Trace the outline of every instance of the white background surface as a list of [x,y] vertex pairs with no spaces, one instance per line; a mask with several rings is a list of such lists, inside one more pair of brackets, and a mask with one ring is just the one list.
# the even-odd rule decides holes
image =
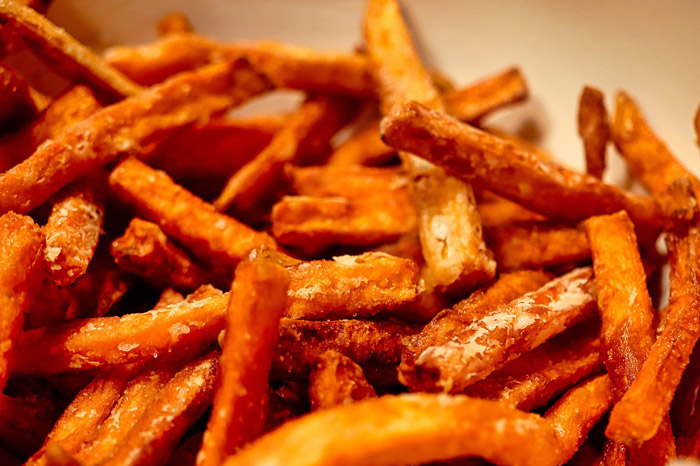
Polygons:
[[[459,84],[465,84],[514,64],[522,68],[530,84],[531,98],[528,104],[494,115],[487,123],[516,131],[523,125],[536,127],[542,145],[570,167],[583,168],[582,150],[576,131],[576,105],[582,84],[594,84],[606,93],[610,113],[615,89],[624,88],[637,98],[652,125],[680,159],[696,173],[700,173],[700,159],[692,124],[694,114],[700,102],[700,0],[680,0],[666,2],[617,0],[564,1],[560,0],[515,1],[404,0],[403,6],[428,64],[441,68]],[[362,0],[310,1],[252,0],[143,1],[133,0],[56,0],[48,14],[51,18],[97,50],[116,44],[135,44],[155,39],[155,24],[162,15],[177,10],[186,12],[198,32],[220,39],[274,39],[327,50],[350,50],[361,42],[361,22],[365,4]],[[624,179],[624,166],[610,151],[611,172],[605,176],[608,181],[619,183]]]

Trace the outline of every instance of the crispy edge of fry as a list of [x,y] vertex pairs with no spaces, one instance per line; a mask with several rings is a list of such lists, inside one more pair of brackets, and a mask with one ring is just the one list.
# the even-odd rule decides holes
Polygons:
[[215,394],[211,417],[208,423],[197,458],[197,466],[219,465],[227,456],[235,453],[246,444],[254,440],[262,433],[265,426],[268,400],[269,373],[280,320],[286,308],[289,275],[282,266],[260,259],[242,263],[237,267],[229,298],[226,330],[220,362],[220,374]]
[[610,138],[610,131],[603,93],[598,89],[591,86],[584,86],[579,99],[577,120],[578,128],[578,133],[583,142],[587,173],[601,180],[606,166],[606,149],[607,143]]
[[18,129],[23,123],[27,123],[33,119],[38,112],[37,106],[32,98],[29,86],[22,76],[6,66],[0,65],[0,132],[12,131]]
[[496,402],[465,397],[429,394],[387,396],[319,411],[289,422],[265,436],[225,462],[225,466],[276,464],[298,466],[334,464],[348,466],[367,464],[370,459],[375,466],[399,466],[475,455],[499,464],[528,465],[554,465],[560,454],[556,435],[550,425],[539,416],[519,411]]
[[185,298],[182,294],[172,288],[167,288],[162,291],[158,300],[154,306],[154,310],[169,306],[170,305],[178,303],[184,300]]
[[308,394],[312,410],[327,409],[339,405],[345,405],[368,398],[376,398],[376,392],[367,380],[361,367],[349,358],[334,350],[328,350],[319,356],[310,374]]
[[329,166],[337,166],[348,167],[360,165],[367,165],[369,166],[380,165],[390,160],[395,154],[395,150],[383,143],[380,136],[379,129],[379,119],[375,122],[372,122],[363,127],[358,129],[345,141],[338,146],[330,155],[327,162]]

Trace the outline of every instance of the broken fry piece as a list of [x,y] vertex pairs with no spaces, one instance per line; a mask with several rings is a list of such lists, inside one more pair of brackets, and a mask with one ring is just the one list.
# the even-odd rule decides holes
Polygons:
[[578,112],[578,132],[583,141],[586,164],[586,172],[597,178],[601,179],[606,166],[605,150],[610,136],[610,130],[608,126],[607,115],[605,107],[603,93],[599,90],[590,86],[585,86],[580,96]]
[[365,399],[377,397],[374,389],[368,382],[360,366],[344,355],[334,350],[328,350],[319,357],[310,375],[309,386],[309,398],[312,410],[327,409],[335,406],[348,404]]

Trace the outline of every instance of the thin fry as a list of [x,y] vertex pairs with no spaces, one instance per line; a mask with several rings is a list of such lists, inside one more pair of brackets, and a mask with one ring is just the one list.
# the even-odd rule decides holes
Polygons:
[[374,389],[368,382],[360,366],[344,355],[334,350],[328,350],[319,357],[310,375],[309,386],[309,398],[312,410],[326,409],[339,405],[344,405],[370,398],[377,397]]
[[597,178],[601,179],[606,165],[606,161],[605,156],[606,146],[610,136],[610,131],[607,120],[607,114],[604,103],[604,97],[601,91],[590,86],[585,86],[580,96],[578,112],[578,132],[583,141],[586,164],[586,172]]

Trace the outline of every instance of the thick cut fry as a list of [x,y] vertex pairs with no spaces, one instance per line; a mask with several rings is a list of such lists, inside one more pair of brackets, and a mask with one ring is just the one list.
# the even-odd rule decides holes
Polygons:
[[588,376],[604,371],[603,351],[599,336],[600,324],[593,319],[565,332],[542,345],[514,360],[482,381],[468,387],[464,393],[475,397],[500,400],[526,412],[546,405],[552,398]]
[[35,116],[38,111],[31,95],[30,88],[24,79],[13,70],[5,66],[0,65],[0,132],[3,133],[15,130],[31,120]]
[[410,196],[409,179],[397,168],[380,168],[356,166],[339,166],[328,165],[324,166],[302,167],[288,167],[286,173],[296,194],[307,196],[343,197],[349,199],[361,199],[371,196]]
[[484,378],[521,354],[537,347],[553,336],[592,316],[595,308],[594,286],[591,269],[587,267],[577,269],[548,283],[542,287],[504,305],[491,308],[459,331],[458,339],[430,346],[422,351],[415,361],[415,365],[407,371],[402,369],[403,379],[411,390],[457,392]]
[[445,103],[449,113],[459,120],[470,122],[475,122],[484,116],[499,108],[526,100],[528,96],[527,84],[520,70],[516,67],[512,67],[462,89],[455,90],[445,95]]
[[43,230],[46,240],[44,255],[47,274],[54,282],[61,286],[69,285],[86,273],[88,266],[94,255],[103,226],[105,193],[102,176],[88,176],[77,180],[60,191],[54,199],[51,213]]
[[377,120],[364,126],[356,131],[345,141],[336,148],[329,157],[327,165],[334,166],[348,167],[360,165],[366,165],[370,166],[381,165],[389,161],[395,155],[395,151],[381,140],[379,132],[379,121]]
[[334,350],[328,350],[319,357],[310,375],[309,386],[309,398],[312,410],[325,409],[340,405],[350,404],[364,399],[377,397],[374,389],[368,382],[360,366],[344,355]]
[[261,245],[275,246],[275,241],[265,233],[258,232],[230,217],[215,211],[212,206],[175,183],[163,172],[153,169],[132,157],[120,163],[111,173],[109,177],[110,188],[123,200],[134,206],[141,216],[158,224],[166,234],[185,246],[200,259],[212,265],[221,264],[231,269],[254,248]]
[[[439,168],[417,158],[408,151],[399,154],[411,180],[417,206],[419,231],[424,259],[438,288],[458,293],[473,289],[493,278],[497,267],[483,241],[480,221],[471,187],[454,178],[449,177]],[[428,73],[424,68],[417,53],[396,1],[392,0],[370,0],[368,4],[364,21],[364,35],[367,46],[370,65],[380,96],[382,113],[387,117],[397,111],[402,103],[408,100],[418,100],[438,111],[444,110],[444,104]]]
[[53,65],[52,69],[76,80],[87,82],[104,92],[111,97],[116,99],[137,94],[143,89],[92,52],[85,46],[76,40],[65,31],[54,24],[44,16],[30,8],[19,4],[11,0],[1,0],[0,5],[0,23],[25,39],[34,51]]
[[189,20],[185,14],[181,12],[173,12],[162,17],[157,24],[157,32],[160,37],[163,37],[174,34],[184,34],[193,32],[193,28]]
[[110,161],[119,154],[133,150],[155,132],[206,119],[214,113],[225,110],[269,89],[269,83],[245,62],[235,62],[217,65],[174,77],[167,82],[113,105],[106,107],[51,141],[42,145],[28,158],[0,176],[0,212],[10,211],[27,212],[41,204],[62,187],[82,175],[101,165]]
[[194,263],[181,248],[171,242],[156,224],[142,220],[138,218],[133,218],[123,235],[112,242],[110,250],[115,262],[121,269],[139,276],[157,288],[173,287],[182,290],[191,291],[203,284],[213,282],[216,275]]
[[590,258],[590,249],[584,232],[575,228],[537,223],[506,225],[494,228],[485,229],[487,243],[492,250],[500,271],[506,271],[527,268],[542,268],[565,264],[579,264],[587,262]]
[[442,311],[417,335],[408,340],[406,348],[403,352],[399,376],[402,382],[410,387],[418,385],[418,364],[428,364],[433,366],[443,374],[442,378],[447,381],[459,379],[464,376],[464,368],[458,359],[453,361],[441,358],[440,353],[430,349],[453,345],[467,337],[472,331],[470,325],[475,321],[489,315],[492,310],[541,287],[552,278],[548,273],[534,271],[522,271],[502,276],[495,284],[474,293],[450,309]]
[[478,456],[497,464],[520,465],[556,465],[561,455],[556,434],[547,421],[535,414],[524,413],[496,402],[459,396],[415,394],[411,395],[388,396],[317,412],[290,422],[262,438],[237,455],[227,460],[224,466],[283,464],[289,466],[319,466],[323,465],[350,466],[371,464],[375,466],[397,466],[426,463],[466,456]]
[[17,355],[17,339],[23,327],[24,315],[36,298],[36,293],[40,288],[43,272],[42,255],[44,240],[38,227],[31,218],[12,213],[0,216],[0,389],[4,388],[10,374],[10,367]]
[[586,164],[586,172],[597,178],[601,179],[606,166],[606,146],[610,136],[607,114],[605,107],[603,93],[599,90],[589,86],[585,86],[580,96],[578,112],[578,132],[583,142]]
[[192,361],[180,370],[160,391],[157,399],[151,404],[122,441],[117,446],[108,459],[102,462],[100,466],[144,466],[165,463],[181,438],[192,424],[196,422],[211,403],[214,385],[218,369],[218,352],[213,351]]
[[310,157],[322,155],[332,136],[342,127],[352,110],[353,103],[345,98],[325,96],[312,96],[303,102],[298,111],[273,138],[268,146],[230,178],[214,204],[218,211],[225,211],[232,207],[238,212],[249,212],[268,196],[274,193],[275,187],[282,177],[284,165],[288,163],[298,164],[303,163]]
[[385,141],[390,145],[399,149],[413,152],[438,164],[451,173],[553,219],[574,222],[595,215],[613,213],[620,210],[626,210],[636,225],[657,228],[661,223],[658,205],[650,198],[630,193],[617,187],[604,184],[590,175],[583,175],[565,169],[532,153],[514,145],[503,139],[489,134],[433,111],[415,102],[405,105],[397,115],[384,121],[383,132]]
[[263,260],[242,263],[237,267],[228,305],[226,331],[220,363],[221,367],[211,415],[197,458],[197,466],[218,465],[227,457],[258,437],[266,426],[267,396],[270,368],[280,320],[285,309],[289,276],[283,267]]

